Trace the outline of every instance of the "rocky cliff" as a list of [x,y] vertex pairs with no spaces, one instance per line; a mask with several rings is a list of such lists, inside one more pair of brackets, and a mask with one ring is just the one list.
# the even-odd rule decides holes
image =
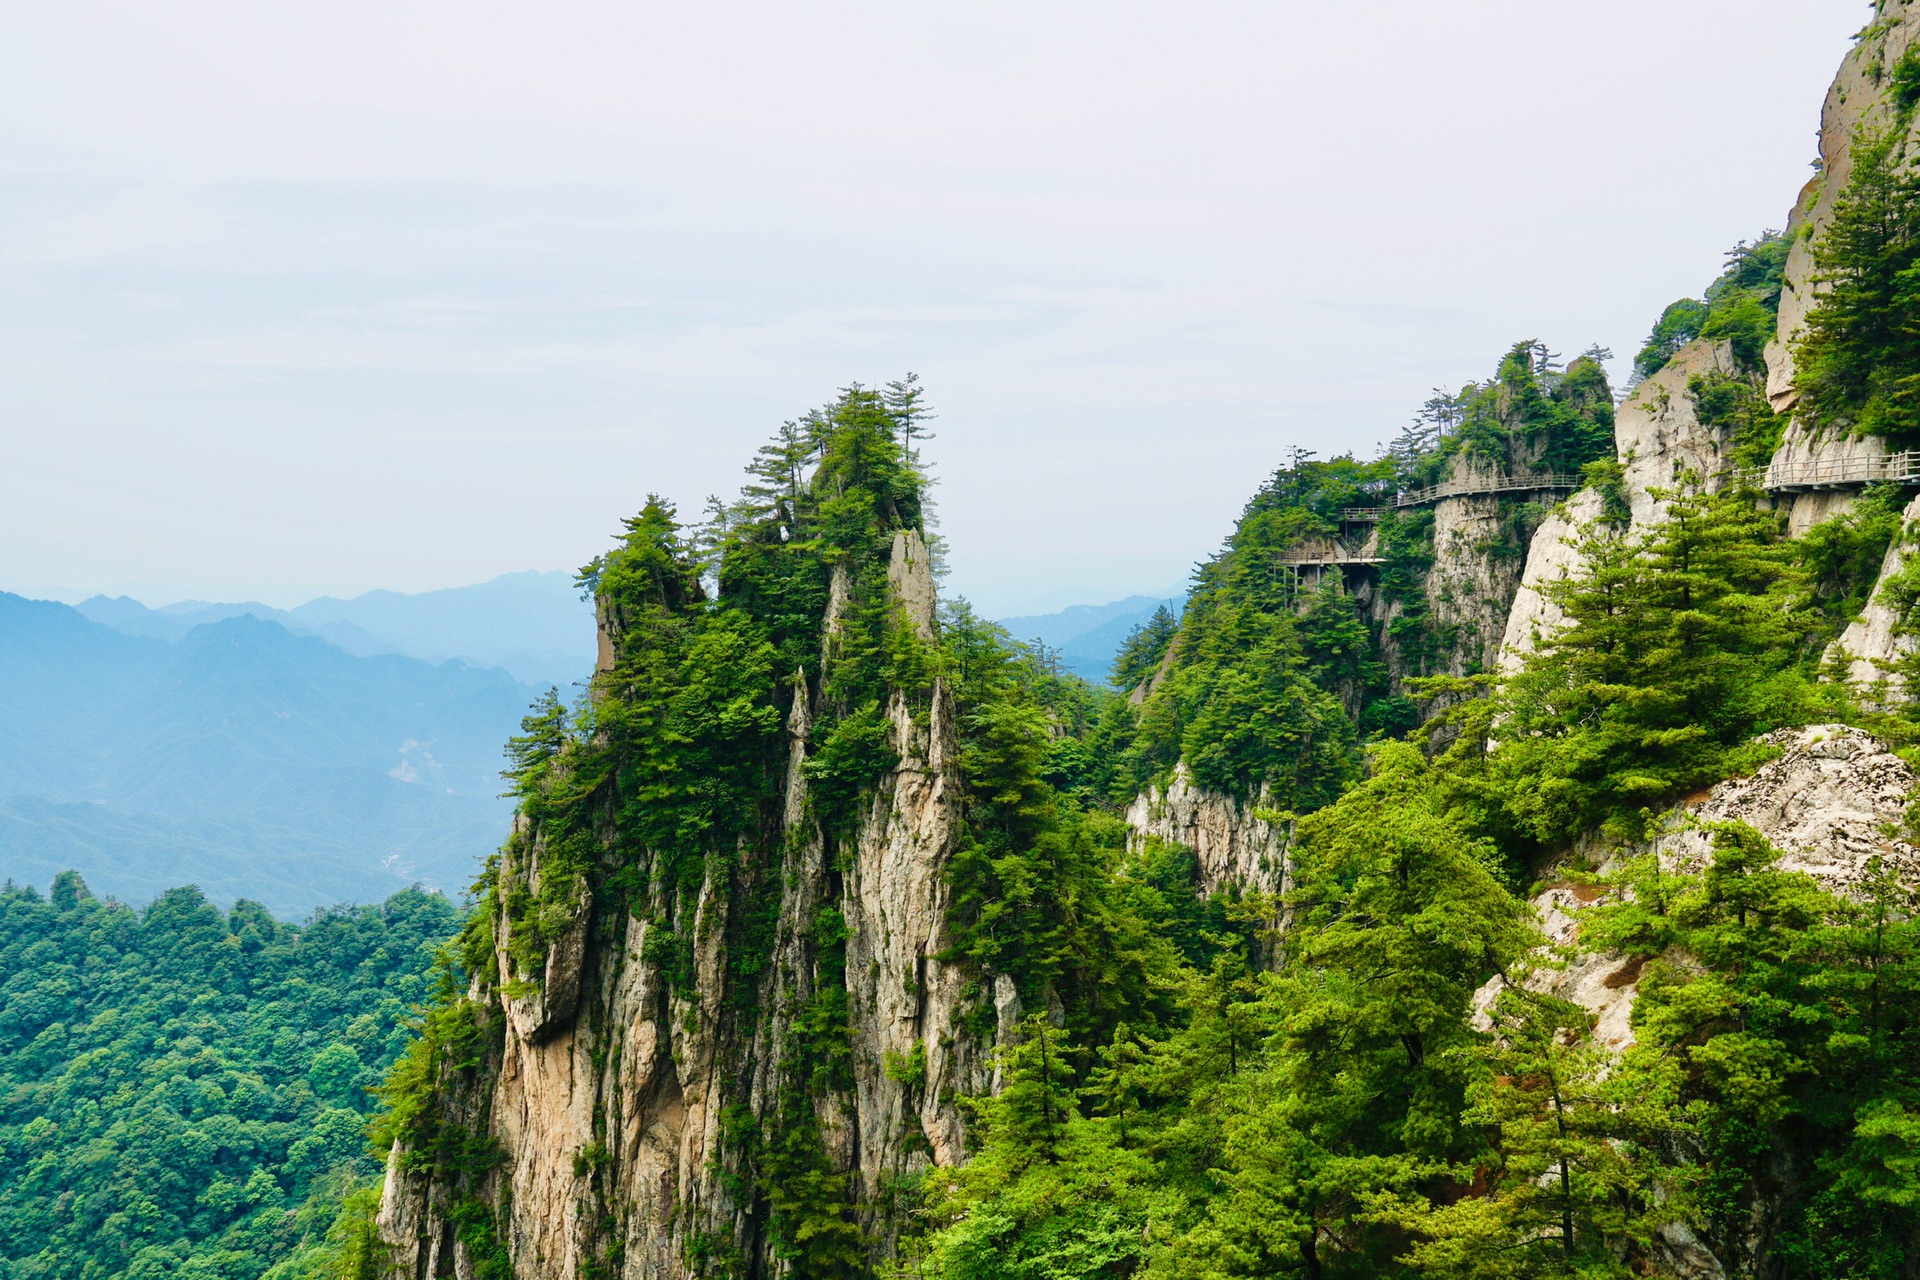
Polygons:
[[[1748,777],[1729,780],[1669,812],[1653,840],[1619,848],[1579,848],[1543,877],[1549,884],[1531,900],[1550,943],[1524,981],[1529,987],[1581,1006],[1589,1013],[1594,1041],[1617,1055],[1634,1042],[1633,1012],[1648,959],[1582,943],[1582,916],[1588,909],[1618,901],[1624,892],[1597,883],[1631,859],[1652,856],[1669,873],[1698,873],[1713,861],[1712,823],[1743,822],[1782,853],[1778,868],[1803,873],[1841,894],[1857,894],[1876,866],[1886,868],[1907,884],[1920,884],[1920,851],[1904,837],[1906,808],[1920,781],[1908,764],[1871,735],[1845,725],[1820,725],[1774,732],[1766,739],[1782,753]],[[1662,1273],[1693,1280],[1719,1280],[1729,1274],[1719,1255],[1683,1224],[1667,1223],[1651,1242]],[[1748,1229],[1747,1252],[1772,1231],[1766,1214],[1757,1212]],[[1489,1008],[1504,982],[1495,978],[1475,996],[1478,1009]]]
[[[1904,127],[1910,140],[1920,135],[1920,123],[1905,117],[1890,92],[1899,62],[1920,36],[1920,9],[1908,0],[1884,0],[1871,23],[1847,55],[1823,103],[1816,176],[1805,185],[1787,220],[1790,243],[1774,341],[1766,348],[1766,392],[1776,412],[1791,413],[1796,403],[1793,346],[1821,289],[1811,245],[1830,222],[1853,167],[1853,146],[1860,138]],[[1884,439],[1820,427],[1793,417],[1770,469],[1779,476],[1814,465],[1838,466],[1870,464],[1887,453]],[[1797,493],[1788,500],[1790,529],[1796,534],[1847,509],[1857,496],[1857,489],[1823,489]]]
[[[1782,753],[1748,777],[1729,780],[1667,814],[1661,835],[1643,845],[1577,850],[1567,859],[1603,876],[1628,859],[1652,853],[1673,871],[1698,871],[1711,861],[1711,841],[1703,824],[1736,821],[1748,823],[1782,851],[1781,869],[1804,872],[1843,892],[1860,883],[1875,858],[1913,883],[1920,883],[1920,851],[1901,836],[1908,802],[1920,780],[1909,765],[1873,736],[1842,724],[1780,730],[1766,739]],[[1579,913],[1605,896],[1584,880],[1551,884],[1532,899],[1552,944],[1570,953],[1570,962],[1537,971],[1538,986],[1584,1006],[1595,1016],[1595,1036],[1616,1051],[1632,1043],[1631,1010],[1638,988],[1638,966],[1617,952],[1579,947]]]
[[[1621,469],[1616,493],[1624,508],[1624,532],[1641,533],[1660,520],[1663,508],[1654,491],[1673,488],[1690,474],[1711,490],[1725,483],[1730,465],[1730,431],[1723,425],[1702,422],[1691,387],[1696,379],[1717,375],[1729,378],[1742,377],[1727,341],[1698,339],[1683,347],[1665,367],[1641,383],[1620,406],[1615,417],[1615,454]],[[1540,584],[1579,573],[1582,566],[1576,544],[1583,529],[1606,514],[1603,494],[1587,487],[1555,506],[1534,532],[1518,587],[1511,593],[1497,662],[1501,670],[1513,671],[1544,635],[1550,635],[1563,619],[1558,609],[1540,590]]]
[[1151,787],[1135,799],[1124,816],[1136,843],[1148,837],[1186,846],[1194,853],[1203,883],[1210,887],[1236,885],[1276,892],[1285,886],[1286,828],[1259,816],[1265,796],[1245,802],[1198,788],[1183,763],[1165,788]]
[[[890,1189],[931,1166],[961,1160],[965,1141],[955,1098],[987,1090],[995,1010],[949,956],[949,864],[961,829],[953,699],[943,680],[913,665],[934,641],[934,586],[927,549],[900,492],[888,516],[884,479],[831,467],[833,449],[874,444],[829,439],[816,486],[730,535],[735,554],[717,570],[724,609],[713,609],[675,534],[640,527],[598,571],[602,659],[591,714],[572,740],[518,741],[524,804],[467,935],[468,992],[433,1013],[403,1096],[378,1228],[397,1269],[412,1276],[673,1277],[776,1274],[801,1263],[815,1275],[888,1252]],[[786,640],[815,636],[795,671],[775,666]],[[850,492],[857,497],[851,534],[830,523]],[[817,525],[795,537],[798,510],[812,503]]]

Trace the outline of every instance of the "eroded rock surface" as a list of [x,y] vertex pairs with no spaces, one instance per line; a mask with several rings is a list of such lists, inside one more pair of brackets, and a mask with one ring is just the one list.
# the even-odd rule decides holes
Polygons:
[[1125,813],[1135,841],[1151,837],[1184,845],[1194,852],[1205,888],[1210,891],[1233,885],[1276,891],[1283,886],[1286,864],[1286,831],[1255,815],[1260,802],[1247,803],[1197,787],[1183,762],[1164,791],[1156,787],[1137,797]]
[[[761,892],[773,894],[774,917],[763,926],[731,919],[723,872],[709,876],[690,907],[652,897],[645,913],[597,911],[583,879],[571,927],[556,936],[537,975],[518,974],[506,948],[513,925],[498,920],[499,1001],[504,1036],[471,1088],[447,1091],[448,1122],[497,1142],[503,1162],[486,1177],[484,1202],[503,1219],[500,1241],[519,1280],[568,1280],[608,1273],[630,1280],[680,1280],[708,1273],[720,1255],[749,1260],[755,1274],[779,1274],[763,1221],[742,1198],[742,1126],[777,1123],[782,1098],[793,1096],[798,1020],[830,976],[820,955],[820,921],[836,913],[843,926],[850,1085],[818,1091],[811,1099],[826,1158],[856,1186],[877,1262],[890,1246],[883,1211],[889,1182],[966,1156],[957,1098],[990,1088],[992,1035],[983,1043],[961,1016],[981,998],[943,956],[951,950],[945,873],[961,823],[952,700],[939,682],[917,703],[896,689],[885,708],[898,766],[874,788],[853,833],[830,859],[809,801],[806,771],[818,694],[798,678],[788,720],[784,799]],[[436,1172],[416,1170],[397,1145],[378,1223],[397,1268],[416,1279],[473,1276],[476,1265],[454,1224],[461,1210]],[[927,549],[916,532],[895,536],[886,573],[889,600],[924,639],[933,636],[935,593]],[[846,574],[836,571],[829,585],[822,664],[830,668],[849,594]],[[499,875],[538,884],[541,836],[520,822],[529,867],[503,857]],[[602,670],[613,669],[619,625],[602,610]],[[683,945],[690,970],[675,977],[668,960]]]
[[1904,633],[1904,611],[1891,586],[1915,551],[1908,532],[1920,518],[1920,496],[1912,500],[1902,513],[1902,533],[1896,536],[1885,555],[1871,596],[1861,615],[1850,624],[1829,650],[1829,659],[1846,661],[1846,679],[1863,697],[1872,702],[1890,702],[1905,696],[1904,679],[1895,668],[1897,662],[1914,651],[1914,638]]
[[[1920,849],[1894,833],[1903,827],[1906,806],[1920,778],[1878,738],[1843,724],[1776,731],[1763,738],[1783,752],[1749,777],[1725,781],[1671,815],[1667,832],[1648,844],[1613,852],[1600,862],[1602,872],[1617,866],[1621,859],[1652,851],[1675,870],[1697,871],[1712,860],[1712,836],[1701,824],[1736,820],[1748,823],[1782,851],[1781,869],[1805,872],[1842,893],[1858,888],[1874,858],[1910,883],[1920,883]],[[1577,949],[1570,965],[1537,970],[1535,980],[1542,989],[1580,1004],[1596,1015],[1599,1040],[1617,1048],[1632,1042],[1630,1014],[1638,988],[1639,964],[1615,952],[1578,951],[1579,910],[1602,898],[1594,887],[1563,884],[1548,888],[1533,900],[1552,944]],[[1495,984],[1489,984],[1482,997],[1490,1000]]]

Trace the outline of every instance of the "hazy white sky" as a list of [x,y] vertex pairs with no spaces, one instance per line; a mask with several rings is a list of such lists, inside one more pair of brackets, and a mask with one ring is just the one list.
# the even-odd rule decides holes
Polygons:
[[1000,614],[1165,587],[1217,544],[1248,496],[1290,447],[1370,453],[1432,388],[1485,375],[1511,341],[1537,336],[1567,354],[1601,341],[1627,361],[1664,303],[1702,288],[1733,241],[1782,223],[1812,159],[1820,97],[1869,7],[1858,0],[1400,0],[1237,3],[496,3],[491,0],[110,3],[1,1],[0,41],[0,590],[296,600],[381,586],[412,591],[585,562],[653,489],[696,511],[775,427],[846,384],[919,372],[937,407],[939,497],[958,589]]

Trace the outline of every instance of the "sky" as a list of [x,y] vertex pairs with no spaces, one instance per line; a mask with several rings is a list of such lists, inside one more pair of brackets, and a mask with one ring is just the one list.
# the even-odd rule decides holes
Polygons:
[[1869,7],[1858,0],[1474,0],[864,3],[499,3],[489,0],[0,3],[0,589],[43,595],[298,601],[381,588],[418,591],[585,563],[654,491],[695,515],[709,493],[732,494],[757,444],[840,387],[919,374],[939,415],[930,446],[953,592],[1002,617],[1169,588],[1221,542],[1247,498],[1292,449],[1371,455],[1431,391],[1488,375],[1511,343],[1533,337],[1568,355],[1603,343],[1620,375],[1664,304],[1703,289],[1732,243],[1782,225],[1812,161],[1821,97]]

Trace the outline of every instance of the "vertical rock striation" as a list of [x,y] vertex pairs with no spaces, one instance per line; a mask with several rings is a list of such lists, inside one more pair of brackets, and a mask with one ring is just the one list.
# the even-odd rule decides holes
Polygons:
[[[1688,386],[1698,377],[1738,373],[1727,342],[1698,339],[1682,348],[1663,369],[1641,383],[1616,412],[1615,446],[1621,474],[1618,497],[1625,503],[1627,532],[1643,532],[1661,519],[1663,507],[1654,491],[1671,488],[1690,474],[1711,489],[1723,483],[1730,463],[1728,430],[1701,421]],[[1497,665],[1510,673],[1539,642],[1565,621],[1560,610],[1541,590],[1541,584],[1578,574],[1583,566],[1576,544],[1583,529],[1605,514],[1603,494],[1590,487],[1571,496],[1551,512],[1534,533],[1520,583],[1511,596]]]
[[1287,833],[1284,828],[1257,815],[1265,797],[1247,803],[1196,787],[1187,766],[1180,764],[1165,789],[1154,786],[1134,799],[1124,815],[1136,847],[1149,837],[1189,848],[1195,856],[1202,886],[1208,893],[1236,885],[1275,893],[1285,885]]
[[[397,1118],[379,1233],[398,1269],[411,1277],[664,1278],[777,1275],[797,1264],[878,1262],[891,1251],[890,1191],[929,1168],[965,1157],[957,1097],[989,1088],[993,1015],[965,1016],[983,999],[950,960],[948,868],[962,825],[954,704],[940,677],[913,657],[936,642],[932,564],[910,508],[888,518],[883,486],[838,472],[819,481],[817,542],[775,526],[811,499],[796,486],[759,533],[736,534],[758,579],[722,563],[721,592],[736,591],[738,615],[710,608],[671,531],[642,539],[646,516],[599,577],[600,665],[591,738],[522,753],[540,769],[462,945],[472,977],[466,995],[432,1011]],[[813,634],[818,646],[796,671],[773,675],[781,643]],[[848,494],[881,515],[832,543]],[[721,690],[693,717],[683,704],[708,683]],[[792,605],[813,599],[811,622]]]

